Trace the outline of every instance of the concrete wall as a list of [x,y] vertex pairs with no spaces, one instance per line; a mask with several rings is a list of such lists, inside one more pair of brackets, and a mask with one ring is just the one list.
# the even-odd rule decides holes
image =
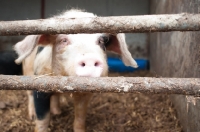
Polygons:
[[[151,70],[160,76],[165,77],[195,77],[199,78],[200,76],[200,32],[171,32],[167,33],[150,33],[150,62]],[[174,104],[177,110],[179,118],[183,127],[185,132],[200,132],[200,99],[189,96],[172,95],[171,97]],[[191,13],[200,13],[200,1],[198,0],[151,0],[151,14],[170,14],[186,12]]]
[[[84,9],[87,11],[92,12],[100,16],[109,16],[130,15],[139,15],[148,14],[149,12],[149,0],[123,0],[125,1],[117,0],[98,0],[100,1],[92,0],[46,0],[45,3],[45,17],[49,17],[63,11],[64,10],[73,8],[77,8]],[[39,19],[41,16],[41,1],[39,0],[4,0],[0,0],[0,20],[11,20],[34,19]],[[148,35],[144,33],[140,34],[127,34],[127,39],[126,39],[130,49],[134,57],[141,58],[147,58],[148,56],[148,52],[147,48],[148,42]],[[5,50],[11,50],[13,44],[22,39],[22,37],[18,38],[19,37],[0,37],[0,51]]]
[[[33,0],[35,1],[27,0],[0,0],[0,21],[20,20],[32,19],[36,19],[40,18],[40,0]],[[8,36],[10,37],[4,36],[0,36],[0,51],[11,50],[12,50],[12,45],[21,40],[24,36],[19,37],[17,36]]]

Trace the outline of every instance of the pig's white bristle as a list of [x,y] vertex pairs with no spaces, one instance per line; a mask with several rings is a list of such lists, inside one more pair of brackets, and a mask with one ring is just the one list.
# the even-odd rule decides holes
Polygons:
[[84,10],[76,9],[72,9],[70,10],[65,11],[59,15],[54,16],[54,18],[79,18],[90,17],[94,17],[97,16],[92,13],[86,12]]

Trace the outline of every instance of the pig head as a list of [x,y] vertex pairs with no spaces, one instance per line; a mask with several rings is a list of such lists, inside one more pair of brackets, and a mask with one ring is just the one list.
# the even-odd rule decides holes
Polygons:
[[[137,67],[137,64],[132,57],[127,47],[124,34],[119,34],[113,35],[105,33],[99,34],[64,34],[50,35],[46,34],[38,35],[29,35],[23,40],[17,43],[14,48],[20,57],[14,62],[19,63],[23,62],[23,70],[25,75],[29,75],[33,74],[38,75],[42,75],[51,73],[51,75],[60,76],[72,76],[95,77],[100,77],[107,76],[108,72],[108,67],[106,59],[106,50],[114,52],[121,55],[123,63],[127,66]],[[28,94],[29,102],[29,116],[31,117],[36,116],[36,124],[35,131],[42,132],[47,131],[49,123],[50,117],[50,112],[56,114],[60,113],[59,104],[59,97],[57,93],[47,93],[34,91]],[[87,107],[87,105],[91,97],[91,93],[78,93],[73,93],[73,96],[75,109],[74,132],[85,132],[85,122]],[[73,18],[92,17],[96,17],[94,14],[80,11],[81,10],[71,10],[59,15],[53,18]]]

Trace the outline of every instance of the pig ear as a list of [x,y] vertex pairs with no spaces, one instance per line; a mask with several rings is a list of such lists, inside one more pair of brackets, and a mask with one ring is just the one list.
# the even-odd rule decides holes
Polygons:
[[127,45],[125,39],[125,35],[122,33],[115,35],[110,35],[109,37],[109,41],[106,45],[106,49],[109,51],[115,52],[116,53],[120,55],[121,55],[122,59],[122,60],[126,66],[130,66],[135,68],[139,67],[138,66],[136,62],[132,57],[129,51],[128,50]]
[[53,38],[54,38],[53,35],[30,35],[26,37],[21,41],[19,42],[14,46],[14,49],[17,53],[19,56],[15,61],[15,63],[19,64],[20,63],[28,56],[29,56],[37,45],[38,44],[45,45],[50,44]]

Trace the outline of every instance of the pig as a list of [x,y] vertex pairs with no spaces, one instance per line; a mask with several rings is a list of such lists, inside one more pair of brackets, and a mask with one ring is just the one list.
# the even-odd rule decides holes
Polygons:
[[[106,57],[106,50],[117,53],[121,56],[123,62],[126,66],[137,67],[137,64],[133,58],[128,50],[125,39],[125,35],[122,33],[117,34],[99,33],[93,34],[60,34],[52,35],[48,34],[34,35],[30,35],[26,36],[23,40],[17,43],[14,47],[19,56],[16,60],[16,63],[23,63],[23,75],[42,75],[46,74],[56,76],[69,76],[92,77],[104,77],[108,75],[108,67]],[[60,114],[59,93],[48,93],[36,91],[30,92],[28,92],[29,106],[28,104],[29,115],[31,118],[35,116],[35,132],[44,132],[48,131],[49,122],[51,113],[56,114]],[[72,97],[74,101],[75,117],[73,125],[73,130],[76,132],[85,132],[85,122],[87,110],[87,106],[89,102],[92,95],[91,93],[81,92],[75,92]],[[95,14],[75,9],[65,11],[65,12],[52,18],[77,18],[92,17],[96,17]]]

